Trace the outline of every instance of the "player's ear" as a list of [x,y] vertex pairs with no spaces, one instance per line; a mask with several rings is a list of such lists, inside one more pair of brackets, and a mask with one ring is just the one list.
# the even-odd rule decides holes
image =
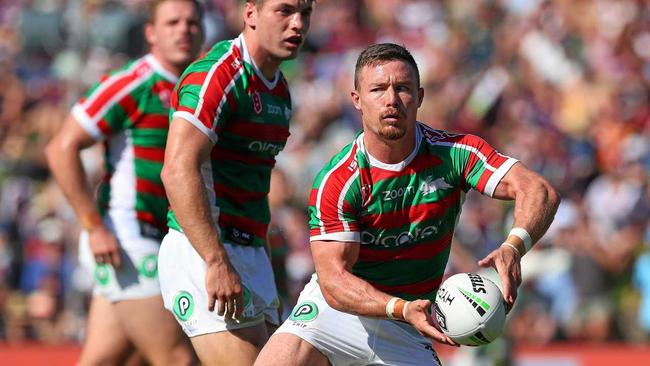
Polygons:
[[155,44],[156,40],[156,36],[153,27],[153,23],[149,22],[146,22],[144,26],[144,31],[145,37],[147,42],[151,45]]
[[360,98],[360,96],[356,89],[351,91],[351,96],[354,107],[358,110],[361,111]]
[[256,27],[257,10],[257,6],[252,2],[250,2],[246,1],[244,5],[244,18],[245,26],[248,26],[255,30]]
[[423,103],[424,94],[424,90],[421,86],[419,89],[418,87],[418,108],[421,107],[422,101]]

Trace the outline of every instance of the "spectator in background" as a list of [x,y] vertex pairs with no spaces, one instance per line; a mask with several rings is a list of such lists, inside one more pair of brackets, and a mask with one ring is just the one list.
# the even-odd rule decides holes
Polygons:
[[[182,72],[197,56],[202,38],[200,4],[194,0],[153,0],[150,4],[150,18],[145,29],[146,38],[151,47],[151,53],[133,62],[109,76],[89,91],[88,96],[76,104],[61,130],[47,146],[47,159],[53,174],[74,210],[83,229],[80,240],[79,261],[95,276],[95,288],[89,316],[88,330],[80,361],[81,365],[122,363],[133,347],[153,365],[188,364],[192,361],[191,349],[171,315],[164,310],[158,280],[157,259],[160,242],[166,228],[165,221],[168,204],[160,177],[168,126],[169,99],[175,83]],[[81,150],[101,140],[105,141],[105,163],[107,168],[95,205],[80,158]]]

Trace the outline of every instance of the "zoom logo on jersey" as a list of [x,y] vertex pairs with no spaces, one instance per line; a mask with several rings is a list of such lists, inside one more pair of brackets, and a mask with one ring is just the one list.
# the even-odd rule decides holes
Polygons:
[[299,304],[294,308],[289,319],[295,321],[311,321],[315,319],[318,315],[318,308],[315,303],[310,301],[306,301]]
[[185,291],[180,291],[176,296],[174,300],[173,307],[173,311],[177,318],[182,321],[186,321],[192,316],[194,304],[192,295]]
[[416,227],[414,232],[407,231],[394,235],[375,235],[367,231],[363,231],[361,234],[361,245],[378,245],[386,247],[396,247],[409,244],[419,240],[423,240],[437,234],[439,228],[435,225],[423,227]]
[[397,189],[382,191],[384,201],[390,201],[404,196],[410,194],[414,192],[414,187],[409,186],[407,187],[401,187]]

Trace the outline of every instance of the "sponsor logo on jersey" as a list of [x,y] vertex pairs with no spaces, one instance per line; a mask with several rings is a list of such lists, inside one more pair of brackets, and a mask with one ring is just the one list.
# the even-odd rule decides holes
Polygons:
[[284,108],[284,115],[286,119],[287,120],[291,120],[292,110],[286,106]]
[[273,155],[277,155],[283,149],[283,145],[273,144],[268,142],[262,141],[254,141],[249,143],[248,147],[251,151],[258,152],[262,152],[269,153]]
[[298,304],[294,308],[289,319],[295,321],[300,321],[304,322],[313,321],[318,315],[318,308],[315,303],[310,301],[306,301]]
[[443,178],[439,178],[434,180],[432,176],[428,176],[425,180],[420,186],[420,190],[423,195],[427,195],[436,191],[441,190],[454,188],[446,182]]
[[375,235],[367,231],[362,231],[361,236],[361,244],[366,245],[370,244],[374,245],[378,245],[386,247],[397,247],[413,243],[417,241],[422,240],[437,234],[438,228],[436,224],[428,226],[422,227],[419,226],[415,228],[413,232],[409,231],[405,231],[394,235]]
[[177,318],[182,321],[186,321],[189,320],[193,313],[194,303],[193,298],[191,294],[185,291],[181,291],[175,296],[173,304],[173,311]]
[[270,104],[267,103],[266,105],[268,113],[274,115],[283,115],[282,107],[276,105]]
[[153,254],[145,256],[141,259],[139,264],[138,269],[141,275],[147,278],[155,278],[157,275],[157,256]]
[[261,114],[263,106],[262,104],[261,97],[258,91],[254,91],[252,95],[253,108],[256,114]]
[[406,186],[408,187],[402,187],[395,189],[390,190],[382,191],[383,199],[385,201],[389,201],[406,196],[407,195],[414,193],[415,189],[411,186]]
[[107,285],[110,281],[110,272],[109,268],[107,264],[99,264],[95,267],[94,276],[95,274],[95,279],[97,283],[103,286]]

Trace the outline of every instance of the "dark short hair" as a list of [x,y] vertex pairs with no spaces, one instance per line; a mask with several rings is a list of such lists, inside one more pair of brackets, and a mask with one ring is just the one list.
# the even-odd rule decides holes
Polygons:
[[420,85],[420,77],[418,67],[412,55],[405,47],[391,43],[381,43],[379,44],[373,44],[362,51],[357,60],[355,68],[354,81],[355,89],[358,89],[359,75],[362,68],[366,66],[374,66],[391,61],[403,61],[412,66],[416,75],[418,88]]
[[150,0],[148,4],[148,17],[147,21],[152,24],[155,20],[156,12],[159,6],[163,3],[170,1],[183,1],[193,3],[196,8],[198,12],[199,18],[202,18],[203,14],[203,8],[200,0]]

